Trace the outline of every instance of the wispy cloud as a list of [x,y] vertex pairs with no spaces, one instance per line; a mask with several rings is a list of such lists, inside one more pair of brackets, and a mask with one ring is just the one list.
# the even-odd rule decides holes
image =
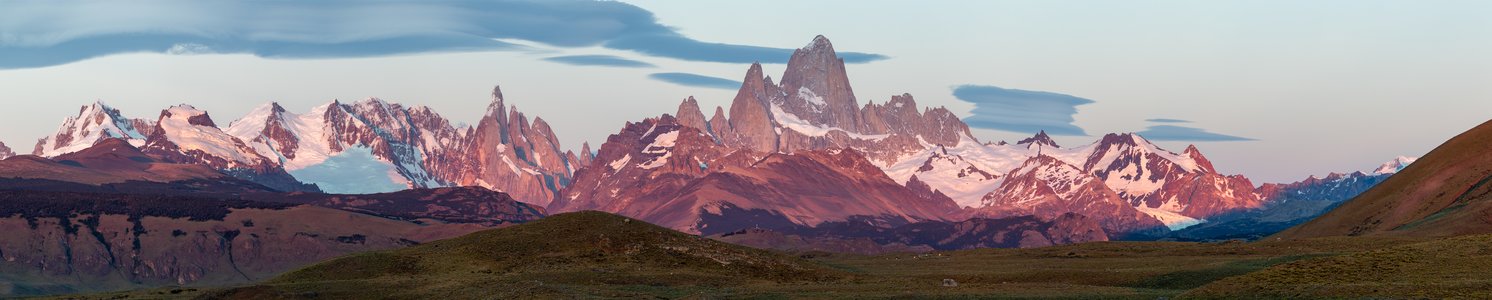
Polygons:
[[953,91],[954,96],[963,101],[975,104],[972,115],[963,120],[972,127],[1024,133],[1032,133],[1043,130],[1052,135],[1071,135],[1082,136],[1087,135],[1083,129],[1073,124],[1078,105],[1096,103],[1092,100],[1058,93],[1012,89],[981,85],[964,85],[955,87]]
[[649,63],[610,55],[573,55],[569,56],[562,56],[550,57],[543,59],[548,61],[573,65],[590,66],[638,67],[636,68],[651,67],[655,66]]
[[[749,62],[786,63],[793,49],[699,41],[686,36],[660,23],[649,10],[616,1],[532,0],[397,2],[337,0],[323,1],[256,1],[232,2],[160,0],[148,1],[65,1],[7,2],[0,11],[0,68],[46,67],[117,53],[144,52],[164,53],[189,45],[192,53],[244,53],[273,58],[327,58],[377,56],[438,52],[507,51],[527,49],[498,39],[529,41],[559,47],[582,47],[597,46],[640,53],[644,55],[694,61],[741,63]],[[867,62],[886,58],[876,54],[849,52],[840,54],[848,62]]]
[[1256,139],[1209,132],[1203,129],[1198,128],[1169,125],[1156,125],[1150,127],[1145,130],[1137,133],[1148,139],[1159,141],[1252,141]]
[[652,74],[648,77],[657,80],[687,86],[735,90],[741,86],[741,82],[728,79],[688,73],[658,73]]
[[1191,123],[1191,121],[1187,120],[1176,119],[1160,118],[1155,118],[1151,119],[1147,119],[1146,121],[1148,122],[1157,123]]

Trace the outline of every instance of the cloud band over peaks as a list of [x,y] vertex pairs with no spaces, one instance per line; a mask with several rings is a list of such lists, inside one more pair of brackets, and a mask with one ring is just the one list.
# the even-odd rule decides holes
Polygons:
[[[328,1],[246,1],[240,2],[156,0],[152,1],[64,1],[6,2],[0,10],[0,68],[28,68],[58,65],[106,55],[136,52],[190,54],[213,53],[244,53],[273,58],[338,58],[445,52],[504,51],[524,50],[528,47],[502,41],[506,39],[528,41],[559,47],[581,47],[598,46],[651,56],[693,61],[741,63],[753,62],[785,63],[794,49],[709,42],[692,39],[658,22],[650,11],[622,2],[564,0],[542,1],[519,0],[400,2],[334,0]],[[847,63],[867,62],[886,58],[877,54],[841,52]]]
[[973,114],[963,120],[972,127],[1024,133],[1031,133],[1042,131],[1055,135],[1084,136],[1088,134],[1081,128],[1073,124],[1078,105],[1096,103],[1092,100],[1058,93],[1012,89],[983,85],[962,85],[954,88],[953,93],[957,99],[974,104]]

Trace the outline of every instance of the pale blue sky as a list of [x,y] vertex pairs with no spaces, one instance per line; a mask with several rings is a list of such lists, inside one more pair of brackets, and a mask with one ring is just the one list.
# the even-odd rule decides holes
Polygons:
[[[1192,128],[1255,140],[1220,142],[1158,141],[1173,151],[1195,142],[1223,172],[1246,174],[1260,182],[1293,181],[1312,174],[1368,169],[1397,155],[1419,155],[1453,135],[1492,118],[1492,2],[1478,1],[893,1],[623,1],[637,6],[554,5],[525,9],[519,21],[433,9],[429,15],[467,16],[417,21],[398,15],[414,9],[291,11],[265,17],[276,22],[227,21],[244,15],[214,16],[215,8],[175,5],[171,2],[136,2],[85,9],[45,2],[0,2],[0,51],[12,58],[0,58],[0,140],[24,153],[84,104],[101,99],[132,117],[153,118],[166,106],[185,102],[210,111],[219,124],[227,124],[261,103],[275,100],[297,113],[334,99],[354,100],[373,96],[410,105],[427,105],[458,122],[473,123],[482,113],[491,85],[501,84],[509,103],[551,122],[566,148],[578,148],[580,141],[602,142],[625,122],[674,111],[680,99],[693,95],[708,109],[728,104],[735,90],[677,85],[659,79],[691,77],[658,73],[685,73],[740,81],[752,56],[762,56],[767,74],[780,78],[782,49],[801,47],[819,33],[830,37],[839,51],[860,53],[848,68],[859,100],[885,102],[891,94],[912,93],[921,105],[945,106],[968,118],[975,105],[954,98],[953,88],[968,85],[1058,93],[1093,101],[1076,106],[1071,123],[1091,136],[1057,136],[1062,145],[1083,145],[1108,132],[1139,132],[1158,125]],[[69,49],[131,49],[118,40],[99,40],[90,48],[58,41],[146,30],[165,40],[180,38],[158,28],[175,28],[192,43],[211,44],[218,49],[178,48],[238,53],[232,54],[169,55],[153,43],[138,46],[155,53],[114,54],[88,59],[57,57]],[[1030,134],[982,129],[976,135],[985,140],[1016,140]],[[424,35],[415,48],[401,34],[420,30],[460,33],[452,37]],[[325,27],[305,25],[303,18],[358,20]],[[582,19],[595,22],[545,26],[543,16]],[[349,41],[340,48],[313,44],[327,37]],[[1188,123],[1150,123],[1146,119],[1180,119]],[[264,42],[263,32],[279,33],[275,43]],[[135,20],[128,16],[153,16],[160,24]],[[495,9],[484,5],[465,5],[464,9]],[[472,35],[503,39],[471,40]],[[658,24],[645,20],[650,11]]]

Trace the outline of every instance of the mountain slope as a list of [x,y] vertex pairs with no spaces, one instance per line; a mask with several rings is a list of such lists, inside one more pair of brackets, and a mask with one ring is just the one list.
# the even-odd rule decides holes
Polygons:
[[1380,184],[1325,214],[1302,225],[1288,229],[1274,236],[1280,238],[1300,238],[1349,235],[1386,235],[1447,236],[1484,233],[1492,233],[1492,220],[1485,217],[1492,212],[1492,168],[1492,155],[1486,155],[1492,148],[1492,120],[1450,139]]
[[629,125],[602,145],[591,165],[577,172],[577,180],[549,209],[556,212],[600,210],[638,218],[677,230],[693,233],[716,234],[757,226],[772,228],[808,226],[860,216],[891,224],[902,224],[926,220],[939,220],[957,208],[951,200],[920,195],[886,177],[858,151],[849,150],[800,151],[792,154],[755,152],[749,149],[725,147],[715,144],[715,139],[696,128],[683,126],[669,114]]
[[1335,206],[1360,194],[1387,179],[1393,173],[1383,174],[1367,174],[1360,172],[1354,172],[1350,174],[1333,173],[1321,178],[1311,176],[1304,180],[1286,184],[1265,184],[1257,190],[1266,203],[1262,206],[1254,209],[1216,215],[1204,223],[1174,232],[1168,236],[1182,240],[1198,240],[1202,241],[1236,239],[1257,239],[1274,234],[1307,221],[1327,212]]
[[134,181],[171,182],[198,179],[221,179],[227,176],[207,166],[165,163],[142,152],[125,139],[105,139],[90,147],[49,159],[35,156],[18,156],[0,161],[0,177],[13,178],[52,180],[96,185]]
[[521,298],[634,297],[651,293],[623,288],[630,285],[662,287],[672,289],[831,281],[843,277],[842,273],[805,261],[766,251],[737,246],[684,234],[644,222],[599,212],[579,212],[557,215],[535,222],[507,228],[483,231],[460,237],[392,251],[367,253],[340,258],[286,274],[259,286],[234,289],[219,294],[220,299],[290,297],[302,291],[315,290],[318,297],[343,298]]
[[170,163],[141,151],[123,139],[105,139],[86,149],[50,159],[27,155],[0,161],[0,244],[0,296],[90,292],[175,285],[195,286],[235,284],[259,280],[320,260],[356,252],[403,247],[489,228],[531,221],[543,217],[543,210],[517,201],[502,193],[478,187],[408,190],[390,194],[332,195],[313,193],[281,193],[273,189],[227,175],[207,165]]
[[1100,224],[1110,238],[1117,238],[1131,233],[1152,231],[1164,227],[1165,223],[1138,209],[1105,186],[1102,180],[1056,158],[1043,155],[1029,160],[1020,167],[1008,173],[999,188],[984,197],[985,204],[982,208],[965,210],[964,214],[968,217],[997,218],[1032,215],[1047,219],[1057,218],[1065,214],[1076,213],[1093,219]]
[[476,224],[418,224],[327,208],[291,204],[222,199],[211,196],[0,190],[0,233],[0,250],[6,259],[0,262],[0,295],[11,296],[105,291],[173,285],[195,286],[237,284],[259,280],[311,263],[355,252],[394,248],[455,236],[485,228]]

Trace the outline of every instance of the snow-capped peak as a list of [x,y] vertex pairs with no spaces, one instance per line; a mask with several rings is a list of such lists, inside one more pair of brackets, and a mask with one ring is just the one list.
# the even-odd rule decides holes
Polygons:
[[814,51],[824,50],[826,49],[832,51],[832,44],[827,37],[821,35],[817,35],[810,43],[802,48],[803,50]]
[[[233,168],[250,166],[258,164],[263,157],[246,147],[242,141],[224,132],[216,126],[206,111],[201,110],[189,105],[181,104],[164,110],[158,122],[159,134],[172,144],[184,151],[196,150],[228,161],[227,168]],[[156,139],[152,137],[152,144]]]
[[1049,135],[1042,130],[1031,138],[1024,139],[1019,141],[1016,145],[1027,145],[1027,147],[1031,147],[1041,145],[1058,148],[1060,147]]
[[256,107],[247,114],[239,119],[232,122],[224,130],[231,135],[241,138],[248,138],[262,131],[267,125],[268,121],[284,114],[285,110],[277,102],[269,102]]
[[1397,173],[1417,160],[1417,157],[1399,156],[1392,160],[1384,163],[1371,173],[1376,175],[1391,174]]
[[45,157],[52,157],[82,150],[92,146],[97,141],[110,138],[121,138],[129,140],[135,146],[143,145],[145,137],[135,124],[148,125],[148,122],[133,120],[124,118],[118,110],[111,107],[100,101],[95,102],[81,107],[77,116],[67,117],[56,133],[39,140],[33,154]]

